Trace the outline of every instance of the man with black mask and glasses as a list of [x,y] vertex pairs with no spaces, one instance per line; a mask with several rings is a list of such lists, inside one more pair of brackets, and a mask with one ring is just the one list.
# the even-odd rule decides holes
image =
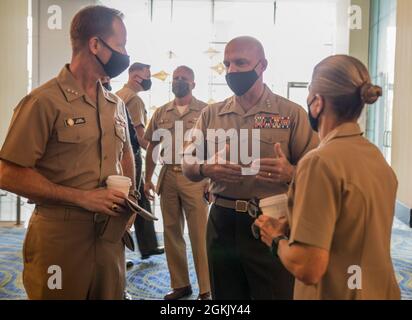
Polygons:
[[[318,140],[309,124],[306,112],[299,106],[273,93],[263,82],[263,74],[268,65],[263,47],[259,41],[251,37],[238,37],[229,42],[225,48],[224,63],[227,69],[226,82],[235,95],[222,102],[206,107],[195,127],[203,133],[206,152],[202,153],[203,159],[209,161],[195,163],[187,158],[193,156],[193,142],[186,146],[183,166],[184,174],[193,181],[199,181],[206,178],[210,178],[213,203],[208,220],[207,235],[207,246],[212,293],[212,297],[217,300],[228,299],[293,299],[293,277],[259,240],[255,239],[251,231],[254,220],[259,213],[259,201],[264,198],[286,193],[294,175],[295,165],[308,152],[317,146]],[[231,157],[234,149],[240,160],[245,149],[248,157],[254,143],[259,143],[260,150],[254,164],[235,161],[226,154],[230,151]],[[210,139],[209,130],[225,129],[229,133],[226,141],[219,136]],[[222,158],[222,152],[226,157],[226,161],[213,162],[209,159]],[[226,149],[218,150],[222,142]],[[253,168],[257,169],[246,174],[247,170]],[[239,139],[230,139],[234,135]]]
[[[104,77],[114,78],[129,67],[129,58],[125,48],[127,36],[122,13],[117,10],[101,6],[90,6],[79,11],[73,19],[71,26],[72,58],[71,63],[64,66],[58,76],[30,93],[20,102],[15,111],[8,134],[0,153],[0,188],[20,195],[33,201],[36,206],[30,221],[23,249],[24,265],[23,282],[29,299],[73,299],[77,300],[92,299],[123,299],[125,284],[125,243],[130,244],[124,220],[128,221],[130,212],[124,207],[128,194],[105,188],[107,178],[112,175],[123,175],[129,177],[133,183],[130,192],[134,194],[135,171],[133,156],[128,136],[126,112],[123,102],[104,88],[99,80]],[[106,237],[104,226],[108,226],[108,221],[119,225],[120,235],[123,239],[108,241],[117,237]]]

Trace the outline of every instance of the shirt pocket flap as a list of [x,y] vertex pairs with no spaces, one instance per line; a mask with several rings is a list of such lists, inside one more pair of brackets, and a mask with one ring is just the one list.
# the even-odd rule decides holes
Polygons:
[[78,130],[78,128],[72,127],[63,127],[65,128],[58,129],[57,132],[57,139],[59,142],[66,143],[79,143],[87,139],[88,138],[87,131],[88,130]]
[[115,126],[115,133],[118,138],[123,142],[126,142],[126,129],[122,124],[116,123]]
[[278,129],[271,129],[267,131],[263,129],[260,133],[260,138],[259,140],[264,143],[272,144],[281,143],[285,143],[289,141],[289,131],[285,131]]
[[174,125],[174,122],[172,121],[168,121],[166,122],[161,122],[158,124],[158,128],[161,129],[173,129]]

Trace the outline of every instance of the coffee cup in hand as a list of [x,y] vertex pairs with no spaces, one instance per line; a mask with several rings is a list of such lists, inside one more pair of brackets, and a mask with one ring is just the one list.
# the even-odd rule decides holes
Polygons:
[[259,200],[259,206],[263,214],[269,216],[273,218],[278,219],[282,217],[287,217],[288,213],[288,196],[285,194],[282,194],[278,195]]
[[131,179],[128,177],[116,175],[113,175],[108,177],[106,181],[107,187],[107,188],[112,190],[116,190],[123,193],[126,196],[128,196],[132,183]]

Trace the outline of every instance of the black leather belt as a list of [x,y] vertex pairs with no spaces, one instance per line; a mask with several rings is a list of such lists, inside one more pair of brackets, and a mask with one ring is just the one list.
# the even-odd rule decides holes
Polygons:
[[219,206],[235,210],[238,213],[247,213],[251,216],[255,218],[258,216],[260,211],[259,206],[259,201],[256,199],[244,200],[246,199],[235,199],[215,194],[213,203]]

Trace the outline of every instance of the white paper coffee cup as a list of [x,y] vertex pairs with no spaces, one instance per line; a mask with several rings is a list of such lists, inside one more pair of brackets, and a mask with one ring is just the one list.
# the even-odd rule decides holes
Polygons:
[[107,187],[108,189],[115,190],[121,192],[127,196],[129,193],[131,185],[132,187],[132,182],[130,178],[129,177],[114,175],[113,176],[109,176],[106,181]]
[[288,198],[287,194],[282,194],[278,195],[259,200],[259,205],[261,209],[263,214],[269,216],[273,218],[278,219],[282,217],[288,216]]

